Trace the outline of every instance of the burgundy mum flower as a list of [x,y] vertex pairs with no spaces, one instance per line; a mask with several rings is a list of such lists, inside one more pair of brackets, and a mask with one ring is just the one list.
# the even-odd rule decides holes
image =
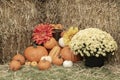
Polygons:
[[49,40],[50,40],[51,36],[52,38],[52,33],[53,27],[49,24],[37,24],[39,25],[35,26],[34,31],[33,29],[32,39],[36,44],[40,44],[44,43]]

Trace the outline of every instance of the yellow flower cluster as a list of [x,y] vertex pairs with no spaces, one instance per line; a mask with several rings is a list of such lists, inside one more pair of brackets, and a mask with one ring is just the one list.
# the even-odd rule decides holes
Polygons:
[[86,56],[84,55],[89,56],[94,56],[99,57],[100,55],[105,56],[109,53],[111,53],[113,56],[116,49],[117,51],[117,44],[116,42],[110,34],[106,32],[96,28],[86,28],[88,29],[81,30],[77,33],[75,34],[71,40],[70,45],[69,45],[71,49],[76,53],[74,54],[80,54],[82,56]]
[[78,27],[71,27],[64,33],[63,37],[64,43],[65,45],[69,45],[69,43],[71,40],[71,39],[73,36],[74,35],[78,32]]

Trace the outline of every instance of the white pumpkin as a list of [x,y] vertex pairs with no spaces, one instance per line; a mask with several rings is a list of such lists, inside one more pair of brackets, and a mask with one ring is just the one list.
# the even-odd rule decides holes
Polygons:
[[50,62],[52,62],[52,60],[51,56],[43,56],[43,58],[42,56],[40,60],[46,60]]
[[72,67],[73,66],[73,62],[68,60],[65,60],[63,63],[63,67]]
[[64,47],[65,46],[63,38],[61,37],[58,42],[61,47]]

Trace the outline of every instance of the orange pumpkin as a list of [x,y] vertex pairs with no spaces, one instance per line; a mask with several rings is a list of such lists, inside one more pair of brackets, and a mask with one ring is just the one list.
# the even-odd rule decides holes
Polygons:
[[38,64],[38,68],[41,70],[45,70],[50,68],[51,67],[51,63],[49,61],[45,60],[40,60]]
[[11,70],[15,71],[20,69],[21,67],[21,63],[19,61],[13,60],[12,60],[9,65],[10,70]]
[[80,56],[78,55],[74,55],[72,50],[67,46],[62,49],[60,54],[64,60],[69,60],[75,62],[79,61],[80,60]]
[[45,48],[50,49],[51,49],[55,46],[58,45],[57,40],[56,42],[55,38],[52,37],[51,39],[43,44]]
[[41,46],[35,46],[37,47],[31,46],[27,48],[26,48],[24,52],[25,57],[27,60],[32,62],[33,61],[39,62],[38,61],[42,58],[40,57],[44,56],[48,55],[48,52],[45,47]]
[[12,58],[12,60],[21,61],[19,62],[23,65],[25,62],[25,60],[24,56],[18,53]]
[[53,59],[52,63],[59,66],[62,65],[63,61],[63,58],[60,56],[55,56]]

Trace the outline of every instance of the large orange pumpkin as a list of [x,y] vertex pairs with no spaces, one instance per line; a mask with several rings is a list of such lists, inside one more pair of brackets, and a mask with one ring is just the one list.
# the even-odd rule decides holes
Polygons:
[[38,62],[41,58],[43,56],[49,55],[48,54],[48,52],[45,47],[41,46],[35,46],[37,47],[31,46],[27,48],[26,48],[24,52],[24,54],[27,60],[32,61],[30,62],[34,61]]
[[78,55],[74,55],[72,50],[67,46],[62,49],[60,54],[64,60],[72,60],[70,61],[76,62],[80,60],[80,56]]

